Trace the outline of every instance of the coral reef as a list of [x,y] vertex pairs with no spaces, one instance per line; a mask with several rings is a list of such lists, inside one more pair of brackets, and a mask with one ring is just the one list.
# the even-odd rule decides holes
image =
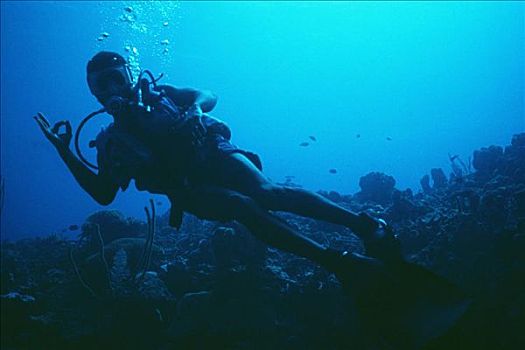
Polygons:
[[96,232],[97,228],[99,230],[103,241],[106,244],[120,238],[138,237],[143,236],[145,231],[147,231],[147,224],[133,218],[125,218],[122,213],[115,210],[104,210],[95,213],[89,216],[81,228],[81,234],[80,238],[85,240],[90,249],[96,249],[99,245],[98,238]]
[[[1,243],[1,347],[7,349],[108,349],[115,348],[138,349],[339,349],[393,349],[378,336],[362,329],[351,302],[345,298],[334,275],[307,260],[266,246],[257,240],[243,227],[235,223],[226,225],[197,219],[187,214],[179,231],[168,227],[168,213],[159,216],[155,223],[156,235],[148,234],[148,224],[113,211],[102,211],[88,217],[78,240],[69,240],[56,236]],[[395,189],[395,178],[381,173],[370,173],[360,179],[361,191],[353,196],[326,191],[321,194],[354,211],[366,211],[384,218],[394,227],[402,242],[407,259],[449,279],[473,297],[474,303],[463,319],[446,335],[427,344],[424,349],[516,349],[525,347],[522,328],[525,323],[525,165],[525,133],[513,137],[511,145],[504,148],[491,146],[474,152],[473,163],[474,171],[452,169],[454,181],[448,180],[443,170],[434,170],[422,180],[422,192]],[[279,215],[299,231],[325,245],[362,252],[361,242],[348,230],[339,226],[283,213]],[[68,256],[73,246],[81,275],[93,288],[95,297],[82,285]],[[104,293],[108,285],[101,257],[103,253],[107,263],[112,292]],[[104,251],[93,237],[95,227],[99,227]],[[151,245],[151,258],[148,264],[144,248]],[[144,266],[146,272],[135,278]]]
[[434,189],[438,189],[446,187],[447,183],[447,178],[444,172],[441,168],[435,168],[431,169],[431,175],[433,183],[433,187]]
[[381,204],[388,204],[391,200],[391,196],[395,186],[396,181],[393,177],[379,172],[372,172],[360,178],[359,184],[361,191],[356,194],[357,199],[363,201],[370,201],[375,202]]
[[476,150],[473,155],[473,166],[476,170],[479,175],[491,175],[494,170],[500,165],[503,155],[503,151],[502,147],[498,146],[491,146],[487,148],[481,148],[480,150]]

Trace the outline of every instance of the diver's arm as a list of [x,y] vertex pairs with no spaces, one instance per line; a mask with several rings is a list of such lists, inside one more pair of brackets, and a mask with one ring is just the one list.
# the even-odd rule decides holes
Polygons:
[[217,102],[217,96],[209,90],[199,90],[191,88],[179,88],[169,85],[163,85],[158,87],[165,90],[167,94],[173,101],[177,106],[185,107],[186,109],[192,106],[197,105],[204,113],[209,112],[214,108]]
[[217,96],[210,91],[206,90],[195,90],[195,100],[194,100],[192,105],[199,105],[201,109],[204,113],[210,112],[215,106],[217,102]]
[[[55,123],[52,128],[49,122],[42,113],[38,113],[34,118],[47,139],[54,145],[61,157],[79,184],[83,189],[101,205],[107,205],[111,203],[115,197],[119,187],[110,180],[102,175],[97,175],[85,166],[71,151],[69,147],[72,136],[72,129],[69,121],[62,121]],[[59,133],[60,126],[65,126],[67,132],[63,133]]]
[[97,202],[102,205],[108,205],[112,203],[118,191],[119,186],[115,184],[109,179],[100,174],[97,175],[93,172],[75,156],[69,148],[61,147],[57,147],[57,150],[60,156],[81,187]]

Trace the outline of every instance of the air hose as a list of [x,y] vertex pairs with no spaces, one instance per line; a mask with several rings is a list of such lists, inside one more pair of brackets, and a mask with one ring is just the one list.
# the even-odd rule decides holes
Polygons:
[[[99,110],[94,112],[93,112],[84,118],[79,125],[75,133],[74,144],[75,142],[75,150],[80,160],[87,166],[94,169],[98,170],[99,168],[95,165],[87,160],[83,155],[80,148],[79,141],[81,131],[87,122],[97,115],[102,113],[109,112],[106,107]],[[157,88],[157,81],[161,79],[165,75],[162,73],[155,79],[151,71],[147,70],[142,70],[137,79],[137,83],[133,89],[134,94],[137,95],[140,87],[140,82],[144,74],[147,74],[151,80],[150,84]]]
[[76,153],[81,161],[88,166],[94,169],[98,169],[98,167],[90,162],[82,155],[79,144],[79,139],[80,133],[85,124],[96,115],[106,112],[106,108],[103,108],[90,114],[82,120],[78,127],[76,131],[74,140]]

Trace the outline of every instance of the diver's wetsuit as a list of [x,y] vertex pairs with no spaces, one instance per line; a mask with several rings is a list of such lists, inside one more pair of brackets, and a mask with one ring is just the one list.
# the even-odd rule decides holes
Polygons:
[[346,226],[360,233],[360,229],[364,229],[361,218],[329,201],[320,195],[305,190],[275,185],[262,173],[262,165],[257,155],[238,148],[230,142],[231,131],[225,124],[205,114],[201,119],[206,128],[206,132],[196,145],[190,133],[195,122],[182,113],[182,107],[176,106],[172,100],[164,96],[155,104],[150,112],[134,104],[115,116],[115,122],[99,134],[96,141],[99,171],[106,174],[124,190],[128,187],[130,180],[134,178],[137,189],[168,195],[172,204],[170,223],[175,226],[180,225],[181,211],[187,211],[203,219],[223,221],[236,220],[245,226],[260,239],[277,248],[311,259],[328,268],[332,267],[335,252],[296,232],[285,222],[268,211],[286,211]]

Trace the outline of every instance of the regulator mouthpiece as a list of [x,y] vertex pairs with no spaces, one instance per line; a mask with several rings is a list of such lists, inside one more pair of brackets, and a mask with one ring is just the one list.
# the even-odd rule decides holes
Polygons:
[[129,102],[128,100],[122,97],[118,96],[112,96],[107,102],[105,108],[108,113],[112,115],[115,115],[122,111],[123,109]]

